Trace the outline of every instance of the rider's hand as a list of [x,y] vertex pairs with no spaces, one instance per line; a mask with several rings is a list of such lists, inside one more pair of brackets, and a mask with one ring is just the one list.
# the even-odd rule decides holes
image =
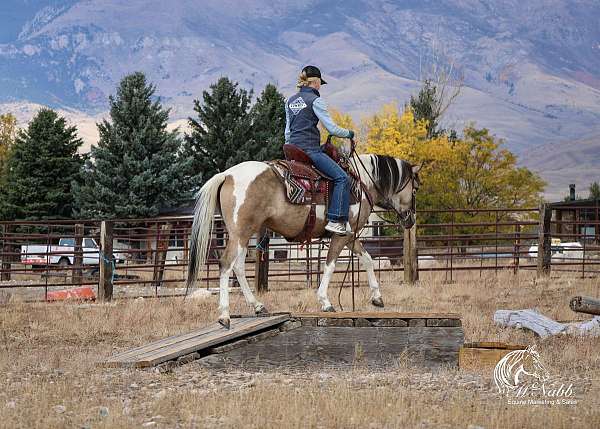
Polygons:
[[352,140],[353,140],[355,135],[354,131],[350,130],[349,131],[349,136],[348,138]]

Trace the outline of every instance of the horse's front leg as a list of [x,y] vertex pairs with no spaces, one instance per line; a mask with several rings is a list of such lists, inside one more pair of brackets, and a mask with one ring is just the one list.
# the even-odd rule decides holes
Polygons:
[[328,287],[332,276],[335,270],[335,265],[341,251],[350,239],[348,237],[334,236],[331,241],[327,256],[326,263],[320,285],[317,292],[318,300],[321,306],[322,311],[329,312],[334,312],[335,310],[328,297]]
[[377,307],[384,307],[384,303],[380,291],[379,283],[375,274],[373,261],[369,253],[365,250],[360,241],[357,238],[355,241],[348,244],[348,246],[352,252],[358,256],[367,273],[369,286],[371,290],[371,303]]

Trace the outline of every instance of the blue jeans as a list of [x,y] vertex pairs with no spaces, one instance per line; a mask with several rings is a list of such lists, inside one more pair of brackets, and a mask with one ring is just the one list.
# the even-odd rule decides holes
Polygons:
[[315,151],[306,151],[308,155],[317,169],[329,177],[333,180],[333,189],[327,215],[328,220],[336,222],[346,222],[348,219],[350,192],[350,184],[348,176],[341,167],[326,154],[319,149]]

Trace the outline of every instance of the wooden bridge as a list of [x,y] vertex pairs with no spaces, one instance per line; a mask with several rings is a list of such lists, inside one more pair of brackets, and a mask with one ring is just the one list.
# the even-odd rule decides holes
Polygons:
[[104,361],[100,365],[112,367],[149,367],[169,362],[187,363],[196,360],[210,367],[221,367],[234,366],[257,370],[282,366],[291,367],[304,367],[314,365],[337,367],[346,367],[361,364],[373,367],[391,367],[401,358],[426,367],[444,365],[457,366],[459,350],[463,343],[464,335],[459,315],[453,314],[371,312],[329,313],[276,314],[264,317],[232,317],[231,329],[227,330],[216,323],[187,333],[170,337],[120,353]]

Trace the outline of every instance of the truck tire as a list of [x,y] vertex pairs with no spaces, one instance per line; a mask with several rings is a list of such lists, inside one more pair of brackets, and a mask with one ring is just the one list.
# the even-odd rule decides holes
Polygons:
[[64,257],[64,256],[59,259],[58,264],[59,265],[62,267],[67,267],[71,265],[71,263],[68,257]]

